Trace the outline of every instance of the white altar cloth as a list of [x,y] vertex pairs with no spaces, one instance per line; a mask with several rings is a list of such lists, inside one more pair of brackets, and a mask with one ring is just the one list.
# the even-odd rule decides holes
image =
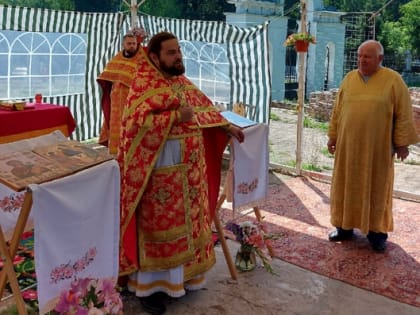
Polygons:
[[40,314],[44,314],[52,309],[62,290],[69,288],[72,280],[85,277],[100,278],[118,278],[119,225],[119,206],[120,184],[119,166],[115,160],[111,160],[66,177],[42,184],[29,186],[33,193],[33,199],[32,214],[34,222],[34,232],[35,264],[37,277],[39,306]]
[[258,206],[264,204],[267,198],[268,188],[268,167],[269,163],[268,146],[268,125],[264,124],[259,124],[242,129],[246,138],[242,144],[233,138],[233,177],[232,206],[234,210],[246,209]]

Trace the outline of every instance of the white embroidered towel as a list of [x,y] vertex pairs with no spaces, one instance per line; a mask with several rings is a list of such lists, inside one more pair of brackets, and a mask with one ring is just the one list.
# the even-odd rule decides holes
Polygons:
[[232,206],[234,210],[246,209],[258,206],[264,203],[267,199],[268,183],[268,167],[269,163],[268,146],[268,133],[269,127],[265,124],[259,124],[244,129],[245,141],[241,144],[235,138],[233,142],[233,195]]
[[119,166],[115,160],[111,160],[66,177],[39,185],[30,185],[33,195],[32,213],[34,221],[34,242],[38,295],[40,314],[44,314],[53,308],[62,290],[69,289],[72,279],[89,277],[98,278],[118,277],[118,272],[120,179]]

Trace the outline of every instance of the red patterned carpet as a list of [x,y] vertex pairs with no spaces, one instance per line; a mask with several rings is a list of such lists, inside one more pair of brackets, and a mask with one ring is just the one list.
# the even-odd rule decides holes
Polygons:
[[[340,243],[328,242],[327,235],[332,229],[329,219],[329,184],[299,177],[286,180],[283,184],[270,186],[269,199],[265,205],[259,207],[270,232],[282,235],[279,239],[274,242],[275,255],[280,259],[328,277],[343,281],[350,284],[405,303],[420,307],[420,203],[394,199],[394,232],[389,233],[387,250],[383,253],[373,252],[367,240],[360,232],[356,230],[356,236],[353,240]],[[222,222],[232,218],[231,210],[223,208],[221,212]]]

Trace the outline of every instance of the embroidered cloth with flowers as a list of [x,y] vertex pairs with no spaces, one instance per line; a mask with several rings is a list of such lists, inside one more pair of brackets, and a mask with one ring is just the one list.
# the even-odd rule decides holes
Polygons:
[[122,314],[123,306],[120,294],[116,288],[116,280],[107,278],[103,279],[84,278],[74,280],[68,290],[62,292],[54,309],[50,314],[62,314],[71,315],[75,314],[120,315]]

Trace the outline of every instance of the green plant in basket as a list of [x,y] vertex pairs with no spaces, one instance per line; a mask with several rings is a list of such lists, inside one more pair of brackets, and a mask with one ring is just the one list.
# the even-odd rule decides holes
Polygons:
[[308,33],[304,32],[300,32],[298,33],[293,33],[288,36],[284,43],[284,46],[295,46],[296,42],[299,41],[303,41],[308,42],[312,44],[316,44],[316,37]]

